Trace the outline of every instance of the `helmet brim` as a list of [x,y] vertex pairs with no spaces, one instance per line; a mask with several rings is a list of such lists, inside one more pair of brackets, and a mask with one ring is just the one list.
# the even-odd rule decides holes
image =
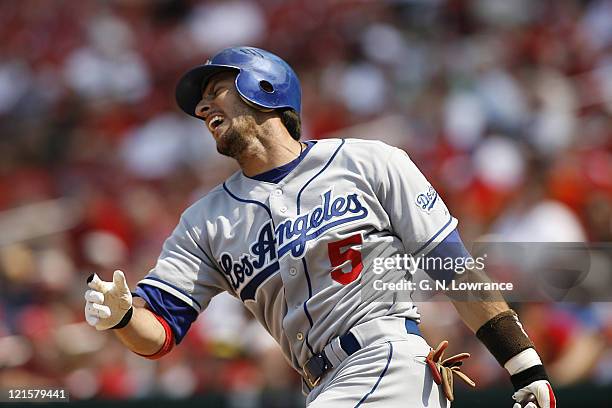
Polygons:
[[182,76],[176,86],[175,95],[176,101],[179,107],[186,113],[194,117],[198,118],[195,112],[195,108],[202,98],[202,93],[204,88],[212,76],[225,71],[240,71],[235,67],[224,65],[207,64],[195,67]]

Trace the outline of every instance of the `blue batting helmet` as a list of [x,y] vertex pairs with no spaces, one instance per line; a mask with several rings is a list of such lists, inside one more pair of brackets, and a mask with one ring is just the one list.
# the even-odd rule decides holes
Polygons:
[[299,115],[301,108],[301,89],[299,80],[291,67],[283,60],[277,56],[264,50],[252,47],[235,47],[222,50],[203,65],[198,66],[185,73],[176,86],[176,99],[180,108],[189,115],[196,117],[195,109],[202,97],[202,92],[211,76],[222,71],[233,70],[238,72],[235,83],[238,92],[245,100],[260,108],[269,109],[289,108],[295,110]]

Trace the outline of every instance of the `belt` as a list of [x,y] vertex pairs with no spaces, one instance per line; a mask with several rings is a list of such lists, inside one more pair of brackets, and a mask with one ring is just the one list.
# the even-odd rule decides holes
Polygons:
[[[305,380],[311,387],[315,387],[329,370],[333,368],[333,365],[323,350],[319,353],[314,355],[304,364],[303,368]],[[350,331],[339,337],[340,346],[348,356],[352,355],[362,347],[353,333],[352,334]],[[417,323],[413,319],[405,318],[405,326],[407,333],[422,336]]]

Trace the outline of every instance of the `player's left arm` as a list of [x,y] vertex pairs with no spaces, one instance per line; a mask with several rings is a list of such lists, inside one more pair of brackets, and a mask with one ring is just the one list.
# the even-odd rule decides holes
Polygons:
[[[445,258],[470,257],[456,230],[457,222],[434,189],[404,151],[382,145],[387,155],[371,173],[379,176],[376,192],[378,198],[389,218],[392,231],[400,238],[407,252],[417,257],[422,255]],[[521,326],[517,316],[507,305],[500,293],[487,292],[476,298],[484,301],[472,302],[453,301],[462,318],[500,363],[509,371],[513,383],[517,391],[514,395],[515,399],[521,403],[526,401],[534,394],[541,408],[554,408],[556,404],[546,373],[531,341]],[[482,282],[486,281],[486,276],[475,276],[471,273],[485,273],[481,271],[471,271],[462,275],[460,279]],[[448,279],[446,271],[425,271],[439,279]],[[526,407],[533,408],[537,407],[532,403]]]
[[[483,343],[502,366],[509,372],[515,391],[513,398],[516,402],[513,408],[527,407],[556,408],[556,400],[546,372],[538,354],[519,320],[518,316],[502,299],[501,292],[481,294],[488,297],[480,301],[452,301],[461,318]],[[481,272],[470,271],[479,274],[478,278],[481,282],[487,277]]]
[[[540,408],[555,408],[556,401],[545,370],[533,344],[521,324],[516,313],[510,309],[500,292],[484,288],[480,290],[473,290],[468,294],[461,292],[458,296],[453,292],[446,292],[464,322],[484,344],[498,361],[509,373],[516,392],[513,397],[517,402],[513,408],[524,406],[535,408],[535,402],[529,402],[535,398]],[[441,258],[472,258],[462,241],[456,229],[443,240],[426,257]],[[467,269],[462,273],[455,273],[451,276],[458,285],[463,281],[470,282],[491,282],[484,269]],[[437,279],[449,279],[448,271],[432,269],[425,272]]]

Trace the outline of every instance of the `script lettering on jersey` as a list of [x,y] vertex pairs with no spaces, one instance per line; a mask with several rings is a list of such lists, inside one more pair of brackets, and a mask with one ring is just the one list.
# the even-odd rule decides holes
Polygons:
[[433,186],[429,185],[427,191],[421,193],[416,196],[415,201],[416,205],[422,210],[429,213],[433,207],[438,197],[438,195]]
[[276,251],[276,240],[274,236],[272,222],[270,221],[263,225],[258,234],[258,239],[250,248],[250,252],[253,256],[242,254],[238,261],[234,261],[232,255],[226,252],[221,254],[219,262],[222,270],[228,277],[233,288],[238,289],[243,282],[249,277],[253,275],[254,271],[260,269],[267,264],[276,261],[276,270],[278,266]]
[[345,196],[332,197],[332,191],[328,190],[322,197],[322,204],[314,208],[307,213],[292,219],[286,220],[276,227],[276,234],[279,248],[278,253],[279,258],[290,251],[292,256],[296,258],[302,257],[306,248],[307,242],[315,239],[331,228],[357,220],[366,218],[368,214],[368,209],[363,205],[359,199],[358,194],[352,194]]
[[248,254],[243,253],[236,259],[228,252],[222,253],[219,260],[219,265],[234,289],[238,290],[244,282],[250,280],[241,292],[240,296],[244,300],[254,298],[255,290],[266,278],[280,269],[279,260],[289,252],[295,259],[303,256],[308,242],[316,239],[329,230],[335,227],[358,220],[366,218],[368,214],[368,210],[359,199],[358,194],[333,197],[331,189],[322,195],[322,203],[308,212],[293,219],[288,219],[279,224],[274,231],[272,220],[265,223],[258,231],[256,241],[250,245]]

